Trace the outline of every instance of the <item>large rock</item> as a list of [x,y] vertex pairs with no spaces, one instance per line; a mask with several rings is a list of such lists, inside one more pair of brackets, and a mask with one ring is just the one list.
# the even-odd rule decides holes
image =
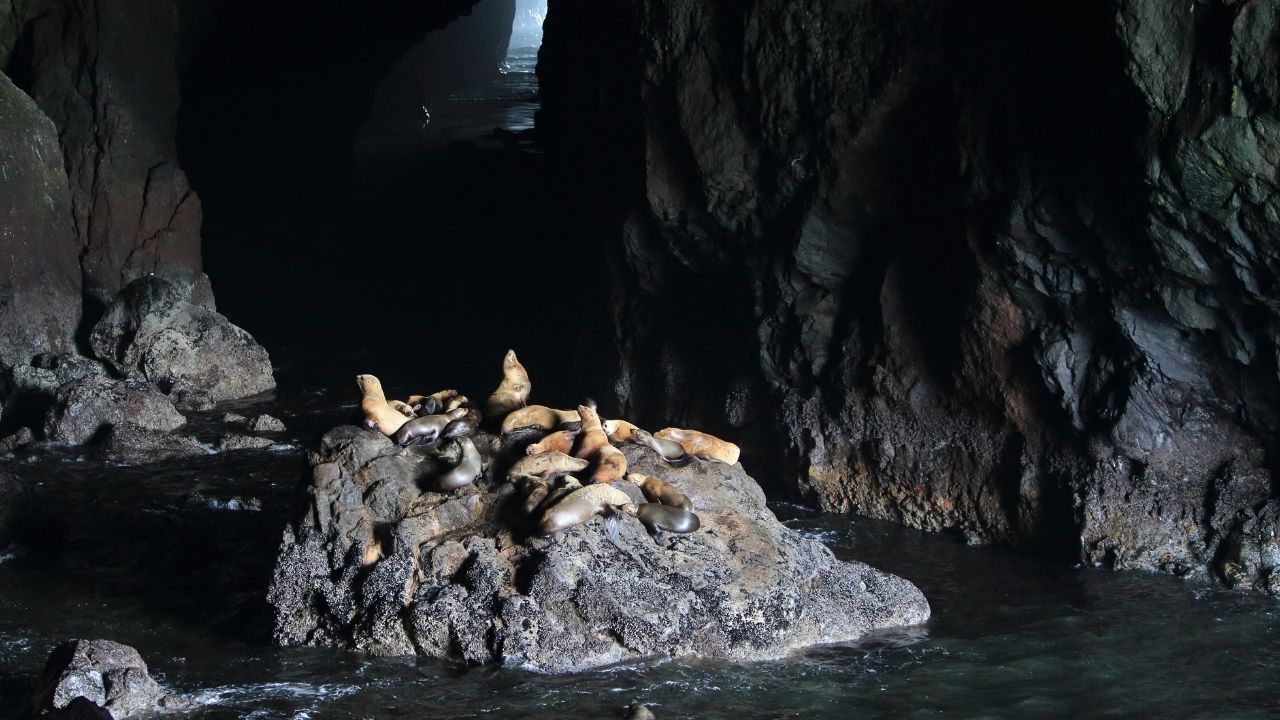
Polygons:
[[66,352],[74,349],[74,335],[81,316],[81,283],[79,249],[71,219],[71,201],[57,129],[26,94],[0,72],[0,255],[4,260],[0,265],[0,365],[28,364],[37,353],[49,351]]
[[61,443],[84,444],[109,428],[127,421],[142,428],[163,431],[173,430],[185,423],[185,419],[174,407],[167,397],[154,385],[143,381],[129,380],[115,380],[93,377],[65,384],[58,389],[53,406],[45,419],[44,432],[47,439]]
[[1188,6],[1144,0],[1077,6],[1021,2],[766,0],[744,6],[688,0],[639,0],[619,9],[587,0],[552,3],[539,63],[543,104],[539,130],[575,175],[588,178],[584,236],[623,237],[612,247],[615,351],[600,367],[613,367],[624,414],[644,423],[659,418],[736,438],[787,473],[791,492],[823,507],[961,533],[973,542],[1022,542],[1098,565],[1218,576],[1238,586],[1270,586],[1268,563],[1241,563],[1228,579],[1219,560],[1260,524],[1274,530],[1275,462],[1280,450],[1280,305],[1273,280],[1280,266],[1280,61],[1276,4],[1213,0]]
[[189,707],[189,703],[178,696],[172,694],[150,677],[147,666],[137,651],[126,645],[106,640],[75,640],[60,645],[52,652],[40,681],[33,705],[36,714],[53,713],[68,707],[77,698],[83,698],[108,711],[118,720],[168,710]]
[[634,470],[663,476],[693,500],[702,523],[699,531],[655,543],[636,518],[620,517],[613,536],[600,518],[545,539],[529,536],[530,521],[516,514],[513,487],[494,480],[502,463],[497,441],[483,434],[475,442],[488,460],[484,479],[451,495],[425,491],[441,462],[415,448],[401,450],[384,437],[349,425],[328,433],[315,457],[305,507],[286,529],[269,598],[276,614],[276,639],[283,644],[335,645],[377,654],[418,654],[483,663],[500,662],[550,671],[571,671],[657,654],[748,660],[779,657],[805,645],[852,640],[874,629],[920,623],[929,618],[928,602],[911,583],[858,563],[838,562],[826,547],[782,526],[767,508],[761,488],[738,466],[700,462],[677,471],[656,462],[646,449],[626,449]]
[[3,416],[0,420],[0,431],[9,432],[21,425],[39,426],[53,403],[57,389],[64,384],[86,378],[106,379],[108,375],[105,366],[101,362],[73,354],[58,354],[47,353],[36,356],[31,364],[14,365],[0,377],[0,395],[3,399]]
[[246,332],[215,311],[192,301],[190,294],[159,278],[147,277],[132,282],[115,298],[92,332],[91,342],[95,355],[127,377],[144,379],[158,384],[170,393],[201,391],[208,393],[214,401],[244,397],[274,388],[270,361],[266,351]]
[[132,465],[146,464],[179,458],[207,455],[210,451],[195,438],[189,435],[147,428],[127,420],[111,427],[104,438],[99,450],[102,456],[110,461]]

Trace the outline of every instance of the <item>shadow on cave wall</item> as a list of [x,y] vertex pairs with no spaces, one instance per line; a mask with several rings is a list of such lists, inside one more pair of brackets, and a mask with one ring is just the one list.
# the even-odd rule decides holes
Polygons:
[[[367,20],[352,30],[347,12],[254,11],[254,20],[204,37],[201,52],[188,58],[183,74],[179,145],[183,164],[205,203],[204,256],[223,311],[251,331],[278,357],[333,379],[355,372],[374,372],[394,386],[492,384],[504,350],[515,347],[545,392],[572,394],[593,391],[576,386],[571,370],[584,315],[603,312],[599,246],[584,244],[564,220],[575,208],[548,173],[545,156],[528,142],[502,143],[492,132],[508,120],[496,107],[451,98],[494,81],[510,35],[516,0],[483,0],[457,20],[452,18],[467,2],[420,12],[416,35],[403,26],[389,43],[384,26]],[[421,105],[434,111],[427,127]]]

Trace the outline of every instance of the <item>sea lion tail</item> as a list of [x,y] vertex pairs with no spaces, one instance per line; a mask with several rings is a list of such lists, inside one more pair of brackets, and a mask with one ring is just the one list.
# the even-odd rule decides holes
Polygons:
[[687,453],[686,453],[675,459],[669,460],[663,458],[667,465],[678,468],[686,466],[692,462],[693,456]]

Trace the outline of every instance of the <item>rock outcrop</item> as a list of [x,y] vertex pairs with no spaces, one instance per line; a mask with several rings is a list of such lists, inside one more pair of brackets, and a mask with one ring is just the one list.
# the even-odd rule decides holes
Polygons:
[[44,431],[47,440],[75,445],[84,444],[112,427],[127,421],[140,428],[158,431],[174,430],[187,422],[175,408],[168,398],[153,385],[142,381],[87,378],[58,387],[53,406],[45,420]]
[[0,367],[27,363],[41,352],[68,352],[74,350],[74,335],[81,317],[81,280],[78,256],[79,248],[72,226],[70,192],[67,185],[57,128],[22,90],[0,73],[0,151],[0,247],[5,261],[0,264]]
[[190,709],[191,703],[176,695],[170,693],[150,676],[147,666],[137,651],[128,646],[108,640],[75,640],[63,644],[54,649],[45,667],[33,705],[35,715],[54,713],[67,707],[80,697],[107,711],[117,720],[150,714],[165,710]]
[[439,467],[452,464],[418,448],[400,449],[383,436],[349,425],[328,432],[313,460],[305,501],[286,531],[268,598],[276,613],[275,636],[280,643],[341,646],[381,655],[417,654],[480,663],[498,662],[549,671],[571,671],[656,654],[742,659],[774,658],[810,644],[851,640],[873,629],[922,623],[930,616],[927,601],[911,583],[858,563],[838,562],[826,547],[783,527],[765,506],[763,491],[740,467],[700,461],[681,469],[669,468],[636,445],[625,450],[635,470],[663,476],[693,501],[702,529],[655,542],[636,518],[619,515],[612,533],[601,518],[545,538],[531,537],[534,521],[519,514],[513,485],[497,481],[512,451],[487,434],[473,437],[487,463],[483,478],[451,495],[429,490]]
[[129,283],[112,302],[93,330],[90,340],[95,355],[111,366],[122,376],[154,382],[168,393],[199,391],[208,394],[213,401],[239,398],[269,390],[275,385],[269,358],[265,350],[246,332],[215,311],[197,302],[187,293],[160,278],[146,277]]
[[671,0],[638,0],[619,8],[582,0],[552,0],[539,67],[544,105],[539,128],[568,173],[588,180],[586,237],[624,237],[613,253],[617,374],[623,413],[642,422],[658,417],[746,439],[747,463],[769,461],[790,473],[789,490],[827,509],[857,512],[932,530],[957,529],[973,542],[1008,541],[1041,547],[1099,565],[1215,576],[1243,586],[1275,587],[1277,458],[1280,229],[1276,198],[1280,182],[1280,26],[1275,3],[1214,0],[1177,6],[1158,0],[1131,0],[1080,7],[1013,2],[768,0],[744,5]]

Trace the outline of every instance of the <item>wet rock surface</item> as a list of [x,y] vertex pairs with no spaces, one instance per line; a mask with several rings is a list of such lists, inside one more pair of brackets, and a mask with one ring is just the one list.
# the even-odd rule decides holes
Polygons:
[[635,517],[618,516],[612,533],[600,517],[547,538],[530,536],[537,519],[522,516],[515,487],[495,479],[514,459],[496,438],[482,433],[473,437],[485,460],[485,476],[450,495],[431,491],[433,477],[453,463],[419,447],[399,448],[384,437],[351,425],[328,432],[314,456],[302,506],[285,533],[268,599],[275,611],[275,637],[280,643],[341,646],[381,655],[417,654],[480,663],[502,663],[552,671],[570,671],[656,654],[744,659],[776,658],[806,645],[855,639],[874,629],[922,623],[930,616],[927,601],[911,583],[861,564],[838,562],[826,547],[783,527],[765,506],[763,491],[740,467],[699,461],[680,469],[669,468],[636,445],[625,450],[634,470],[664,477],[692,499],[703,527],[688,535],[668,535],[658,544]]
[[111,427],[127,421],[137,427],[155,431],[170,431],[182,426],[186,421],[166,396],[150,383],[133,380],[116,380],[101,378],[87,378],[58,387],[53,406],[45,420],[44,432],[47,439],[55,442],[71,444],[84,444]]
[[95,355],[109,364],[122,376],[155,382],[169,392],[202,391],[214,401],[239,398],[269,390],[275,386],[268,354],[248,333],[232,324],[220,314],[195,302],[190,294],[161,279],[149,277],[134,281],[117,296],[93,330],[91,342]]
[[195,438],[184,434],[147,428],[132,422],[126,421],[112,427],[103,439],[98,451],[104,459],[125,464],[143,464],[184,457],[196,457],[208,454],[209,450]]
[[0,265],[0,365],[26,364],[39,352],[73,350],[73,338],[81,316],[81,281],[78,257],[79,249],[71,223],[71,200],[63,169],[63,157],[56,127],[26,94],[0,72],[0,160],[3,169],[4,191],[0,196],[0,245],[6,261]]
[[[1186,8],[1152,0],[1131,0],[1089,9],[1017,3],[771,1],[739,7],[674,0],[645,0],[621,14],[584,0],[565,0],[551,14],[540,59],[543,105],[539,129],[575,175],[592,178],[586,234],[624,237],[614,254],[615,374],[624,414],[642,423],[655,418],[742,438],[748,465],[781,468],[791,492],[829,510],[861,513],[932,530],[955,530],[976,543],[1010,541],[1109,567],[1154,569],[1250,587],[1274,586],[1277,423],[1280,413],[1275,275],[1280,263],[1280,225],[1275,200],[1280,181],[1280,73],[1273,41],[1280,29],[1273,4],[1212,1]],[[617,73],[638,78],[634,85],[614,82]]]
[[[106,640],[74,640],[59,646],[52,652],[41,679],[33,705],[36,716],[69,716],[61,713],[80,697],[110,713],[111,717],[119,719],[149,715],[159,711],[189,708],[191,704],[178,696],[171,694],[150,676],[146,664],[137,651],[128,646]],[[80,702],[72,709],[92,718],[91,708]]]

